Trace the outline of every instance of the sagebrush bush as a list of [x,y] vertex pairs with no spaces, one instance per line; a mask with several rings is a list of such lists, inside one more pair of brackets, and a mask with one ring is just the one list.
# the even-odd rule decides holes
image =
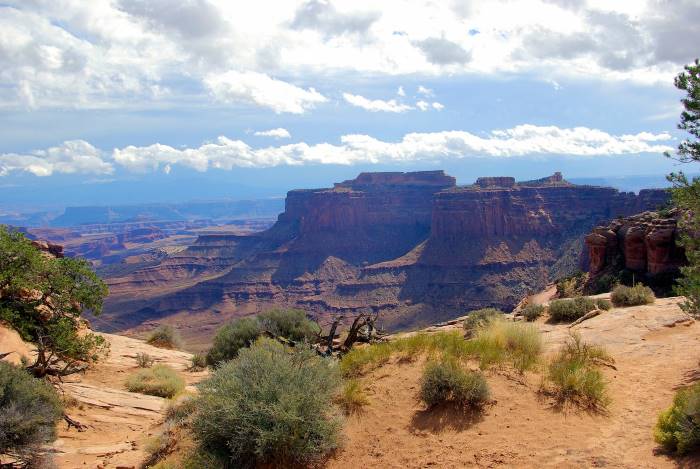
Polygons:
[[257,318],[262,328],[267,331],[273,334],[296,342],[301,341],[313,342],[321,330],[317,323],[307,318],[306,314],[303,310],[295,309],[273,309],[257,315]]
[[655,296],[652,290],[648,287],[642,284],[637,284],[632,287],[618,285],[611,294],[612,303],[616,306],[633,306],[650,304],[655,301]]
[[480,327],[482,327],[492,320],[500,317],[504,314],[502,311],[495,308],[482,308],[484,309],[474,310],[469,313],[463,324],[465,330],[468,335],[472,334]]
[[205,354],[200,353],[196,353],[191,356],[190,362],[189,371],[200,371],[204,370],[207,366],[207,359]]
[[215,366],[222,362],[230,360],[236,357],[238,353],[242,348],[249,347],[260,335],[262,331],[260,324],[255,318],[248,317],[233,320],[218,329],[213,340],[213,344],[206,356],[206,363],[212,366]]
[[155,360],[152,356],[146,353],[139,353],[141,352],[137,353],[135,358],[137,363],[138,368],[150,368],[153,364]]
[[688,388],[679,390],[674,397],[673,404],[659,415],[654,431],[654,435],[656,442],[662,445],[669,451],[681,455],[700,447],[700,383],[696,383]]
[[560,402],[568,401],[586,407],[603,409],[609,402],[605,381],[598,367],[603,364],[609,364],[613,361],[604,348],[584,343],[579,334],[573,334],[550,362],[548,367],[546,380],[553,386],[552,392]]
[[482,369],[495,364],[509,363],[521,373],[535,366],[539,360],[543,347],[540,333],[534,325],[518,323],[499,318],[490,322],[478,330],[475,338],[467,342],[469,348],[472,355],[479,358]]
[[544,314],[546,308],[542,305],[528,304],[522,309],[521,314],[526,320],[530,322],[534,321],[540,317]]
[[431,361],[426,364],[421,380],[420,396],[427,406],[431,407],[446,402],[453,402],[464,407],[478,407],[484,404],[489,396],[489,389],[485,379],[481,373],[464,370],[456,360],[447,358],[439,361]]
[[361,382],[357,379],[347,379],[344,383],[341,391],[336,400],[343,409],[347,415],[358,412],[366,405],[369,404],[369,400],[362,387]]
[[597,303],[594,299],[587,297],[574,297],[576,298],[555,300],[550,303],[549,308],[549,313],[551,321],[564,322],[570,322],[580,318],[597,307]]
[[63,410],[59,396],[51,385],[47,382],[33,377],[23,369],[14,366],[4,362],[0,362],[0,454],[10,455],[26,463],[30,462],[42,454],[42,446],[54,440],[56,436],[56,425],[61,418]]
[[249,348],[241,349],[235,359],[224,363],[213,372],[212,376],[199,385],[200,392],[193,421],[194,434],[204,451],[217,455],[220,459],[228,461],[229,467],[248,467],[268,463],[283,467],[316,463],[338,446],[341,426],[340,416],[332,401],[341,382],[337,366],[332,360],[321,357],[304,345],[288,348],[273,340],[262,338]]
[[173,397],[184,389],[185,385],[184,379],[174,370],[166,365],[159,364],[149,368],[143,369],[136,372],[128,377],[125,384],[128,391],[168,398]]
[[612,307],[612,303],[608,300],[603,298],[599,298],[595,300],[597,308],[601,310],[606,311],[610,310]]
[[149,335],[146,341],[149,344],[157,347],[169,349],[176,349],[182,347],[182,340],[178,332],[170,325],[160,325]]

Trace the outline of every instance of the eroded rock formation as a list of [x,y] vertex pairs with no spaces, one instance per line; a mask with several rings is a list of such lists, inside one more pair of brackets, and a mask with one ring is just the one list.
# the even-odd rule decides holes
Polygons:
[[598,226],[584,239],[588,252],[588,270],[594,277],[602,274],[625,269],[651,277],[663,274],[672,274],[677,272],[679,267],[686,262],[683,249],[676,245],[678,212],[674,211],[664,213],[647,211],[630,217],[617,219],[605,226]]
[[409,173],[365,173],[327,189],[289,191],[284,211],[271,229],[249,236],[202,236],[194,245],[154,266],[126,277],[109,279],[112,294],[106,312],[123,327],[131,327],[148,318],[179,313],[181,320],[220,322],[230,316],[254,313],[278,305],[300,306],[320,317],[332,314],[352,314],[381,311],[385,327],[398,328],[454,317],[474,308],[489,306],[511,309],[526,292],[541,289],[548,282],[551,268],[563,254],[563,246],[581,237],[599,222],[660,206],[668,196],[662,191],[647,191],[637,196],[610,188],[572,185],[559,174],[538,180],[516,183],[512,177],[480,178],[477,184],[458,187],[454,179],[440,171]]

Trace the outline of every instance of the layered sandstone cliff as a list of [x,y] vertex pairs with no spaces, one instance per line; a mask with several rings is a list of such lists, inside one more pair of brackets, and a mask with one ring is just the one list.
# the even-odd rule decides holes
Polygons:
[[[659,206],[667,197],[663,191],[648,191],[635,195],[610,188],[572,185],[559,174],[538,180],[516,183],[512,177],[480,178],[475,185],[458,187],[454,179],[440,171],[409,173],[363,173],[355,179],[336,184],[333,188],[289,191],[284,210],[273,227],[255,235],[219,238],[201,237],[195,245],[151,268],[122,279],[109,279],[115,293],[108,302],[108,314],[128,328],[146,317],[181,313],[184,319],[199,311],[217,321],[229,316],[256,312],[277,305],[300,306],[319,316],[379,311],[389,327],[397,328],[460,315],[469,309],[487,306],[511,309],[525,293],[542,288],[550,278],[550,270],[563,253],[563,246],[582,236],[598,223]],[[169,270],[184,265],[197,266],[183,273],[189,280],[178,287],[167,281]]]

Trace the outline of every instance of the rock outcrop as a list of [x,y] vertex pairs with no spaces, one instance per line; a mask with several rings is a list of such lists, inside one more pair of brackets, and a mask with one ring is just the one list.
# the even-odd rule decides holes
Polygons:
[[320,317],[336,314],[353,315],[362,312],[381,312],[385,327],[398,328],[422,324],[457,316],[471,309],[490,305],[510,310],[525,293],[542,289],[549,279],[551,267],[563,256],[563,246],[580,238],[598,223],[659,206],[668,198],[664,191],[644,191],[639,196],[610,188],[572,185],[559,174],[537,180],[517,183],[509,177],[480,178],[475,185],[458,187],[454,179],[440,171],[410,173],[365,173],[327,189],[289,191],[284,211],[271,229],[250,236],[200,237],[195,245],[151,268],[124,277],[108,279],[113,293],[107,304],[107,315],[123,327],[134,327],[146,319],[179,313],[178,320],[189,321],[201,314],[211,322],[224,321],[228,316],[254,313],[276,305],[299,306]]
[[587,258],[583,265],[590,273],[593,280],[606,274],[618,276],[620,271],[625,270],[635,273],[639,279],[645,278],[653,283],[655,276],[666,280],[678,273],[679,267],[687,263],[683,249],[675,244],[678,234],[677,224],[679,217],[678,211],[672,210],[664,213],[649,211],[627,217],[614,220],[607,225],[595,227],[584,239],[587,250]]

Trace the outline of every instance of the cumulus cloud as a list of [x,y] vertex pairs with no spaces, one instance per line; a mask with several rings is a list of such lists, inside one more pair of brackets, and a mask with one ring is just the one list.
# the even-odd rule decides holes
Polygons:
[[404,86],[399,86],[397,90],[397,94],[398,96],[405,97],[406,95],[405,91],[403,87]]
[[432,102],[431,107],[432,105],[433,109],[438,110],[438,111],[444,109],[445,106],[439,102]]
[[0,154],[0,176],[6,176],[13,173],[24,172],[43,177],[57,173],[68,174],[110,174],[114,171],[111,163],[103,160],[103,155],[101,151],[83,140],[73,140],[65,142],[61,145],[42,150],[35,151],[25,154],[10,153]]
[[433,90],[426,87],[422,85],[419,85],[417,89],[417,93],[423,95],[427,97],[430,97],[434,95],[434,94]]
[[471,54],[460,45],[444,38],[428,38],[423,40],[414,42],[425,55],[426,59],[430,62],[437,65],[464,64],[471,60]]
[[360,95],[356,95],[348,93],[343,93],[343,97],[345,101],[354,106],[362,108],[371,112],[383,112],[402,113],[414,108],[410,106],[402,103],[400,103],[393,99],[389,100],[381,100],[379,99],[371,100]]
[[429,109],[430,105],[428,102],[421,100],[417,102],[416,103],[416,107],[422,111],[426,111]]
[[312,88],[304,89],[283,81],[272,78],[265,74],[254,72],[229,71],[221,74],[210,74],[203,81],[216,99],[223,102],[251,104],[271,109],[277,113],[288,113],[301,114],[310,109],[314,108],[317,104],[326,102],[327,98]]
[[373,23],[377,21],[381,15],[379,12],[351,12],[345,13],[341,12],[330,2],[326,0],[311,0],[302,4],[296,12],[293,20],[290,26],[295,29],[312,29],[317,30],[329,36],[333,36],[351,33],[366,33]]
[[272,129],[263,131],[258,131],[254,132],[254,136],[271,137],[276,139],[285,138],[291,138],[289,131],[283,128],[276,128]]
[[584,127],[564,128],[523,124],[510,129],[496,130],[482,136],[465,131],[450,131],[406,134],[400,141],[383,141],[367,135],[353,134],[341,136],[339,144],[324,143],[308,144],[304,142],[259,148],[254,148],[242,141],[222,136],[213,141],[194,148],[176,148],[158,143],[146,146],[129,146],[115,150],[109,156],[84,141],[69,141],[59,146],[22,155],[13,153],[0,155],[0,175],[6,176],[14,172],[27,172],[39,176],[47,176],[57,173],[111,174],[117,166],[133,172],[163,171],[168,174],[175,164],[201,172],[211,169],[231,170],[236,167],[269,167],[283,165],[328,164],[382,164],[403,162],[434,161],[489,157],[518,157],[544,155],[568,155],[572,157],[653,153],[673,150],[668,144],[672,138],[669,134],[644,132],[635,134],[613,135],[601,130]]

